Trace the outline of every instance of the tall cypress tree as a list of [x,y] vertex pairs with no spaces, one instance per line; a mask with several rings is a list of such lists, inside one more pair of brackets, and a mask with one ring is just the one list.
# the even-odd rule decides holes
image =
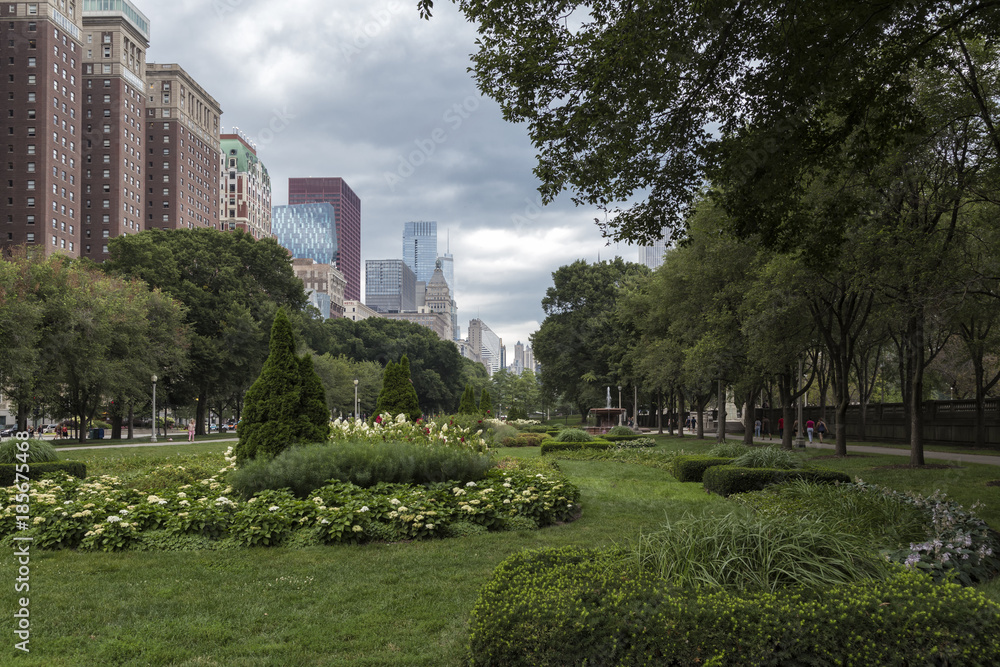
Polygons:
[[261,456],[274,457],[292,444],[325,440],[329,434],[329,414],[326,408],[324,391],[308,357],[300,360],[295,354],[295,344],[291,325],[283,309],[279,309],[272,326],[268,356],[257,379],[246,394],[244,410],[239,429],[239,441],[236,447],[236,457],[241,462]]
[[421,415],[417,395],[410,379],[410,371],[408,358],[405,354],[398,364],[390,362],[385,369],[383,379],[383,388],[377,402],[377,412],[392,415],[403,413],[412,421],[416,421]]
[[475,414],[479,412],[475,400],[474,388],[470,385],[466,385],[459,407],[458,413],[466,415]]
[[479,408],[479,412],[486,417],[492,417],[492,402],[491,397],[487,389],[483,388],[480,399]]

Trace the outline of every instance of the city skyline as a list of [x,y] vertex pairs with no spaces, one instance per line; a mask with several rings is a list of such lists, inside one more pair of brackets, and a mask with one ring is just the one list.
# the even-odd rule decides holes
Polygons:
[[[179,62],[221,105],[224,132],[236,127],[251,140],[273,183],[272,204],[287,204],[285,184],[293,177],[342,177],[360,198],[363,208],[359,270],[366,260],[398,257],[402,222],[435,219],[442,236],[449,229],[460,324],[479,317],[506,340],[526,342],[545,316],[540,304],[555,269],[581,258],[592,262],[619,254],[631,260],[635,249],[607,247],[593,221],[600,214],[594,208],[575,208],[565,195],[548,207],[540,206],[532,145],[523,127],[505,122],[497,105],[481,95],[466,68],[475,47],[475,30],[451,3],[439,6],[432,21],[422,21],[411,2],[342,0],[335,4],[296,0],[277,7],[259,0],[215,0],[211,3],[182,0],[168,5],[134,0],[151,22],[147,62]],[[240,34],[240,40],[218,39],[224,34]],[[442,256],[445,244],[441,238],[437,252]]]

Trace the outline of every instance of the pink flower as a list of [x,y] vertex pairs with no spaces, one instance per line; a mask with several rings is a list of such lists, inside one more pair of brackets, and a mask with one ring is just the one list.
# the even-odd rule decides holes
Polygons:
[[380,415],[376,417],[375,422],[375,423],[380,424],[381,424],[382,420],[381,416]]

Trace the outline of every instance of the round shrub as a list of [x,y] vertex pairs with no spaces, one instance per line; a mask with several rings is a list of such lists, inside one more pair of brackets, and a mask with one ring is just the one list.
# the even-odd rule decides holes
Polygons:
[[[23,463],[24,454],[27,454],[27,463],[53,462],[58,460],[58,454],[53,446],[46,441],[35,439],[28,440],[28,449],[25,453],[16,446],[24,440],[8,439],[0,444],[0,463],[8,464]],[[23,455],[18,459],[18,454]]]
[[743,454],[737,457],[731,464],[735,467],[782,469],[794,469],[802,467],[802,460],[793,452],[773,447],[764,447],[762,448],[750,448]]
[[366,488],[383,482],[390,483],[426,484],[448,481],[468,482],[482,479],[494,464],[490,456],[466,450],[402,442],[373,444],[348,441],[337,441],[325,444],[295,446],[283,452],[272,460],[252,460],[230,473],[227,480],[237,493],[248,498],[266,489],[290,489],[296,497],[305,498],[313,491],[324,486],[331,480],[345,481]]
[[589,442],[595,439],[593,436],[582,429],[568,428],[559,432],[555,439],[558,442]]
[[623,425],[616,425],[610,429],[607,435],[619,436],[620,435],[635,435],[635,431],[628,427]]
[[504,446],[502,443],[509,438],[516,438],[518,434],[517,429],[511,426],[505,425],[491,427],[486,433],[484,438],[489,442],[490,446],[495,447]]

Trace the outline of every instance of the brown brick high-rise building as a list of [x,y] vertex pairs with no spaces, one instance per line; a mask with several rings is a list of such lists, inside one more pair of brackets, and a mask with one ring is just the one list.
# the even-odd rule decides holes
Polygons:
[[0,76],[0,96],[6,103],[3,132],[5,140],[4,187],[0,247],[7,253],[12,246],[25,244],[39,249],[47,255],[56,252],[79,256],[80,194],[79,164],[81,159],[81,47],[82,11],[73,0],[51,0],[47,2],[0,2],[0,25],[5,72]]
[[360,300],[361,254],[361,201],[341,177],[333,178],[289,178],[289,205],[316,203],[330,203],[334,208],[337,243],[338,247],[333,261],[346,279],[345,300]]
[[145,175],[144,157],[145,87],[145,53],[149,43],[149,21],[137,8],[126,0],[113,3],[86,2],[83,20],[83,143],[82,186],[83,208],[81,254],[99,262],[108,258],[108,239],[118,236],[137,233],[143,229]]
[[147,179],[145,228],[174,229],[208,227],[220,230],[220,121],[222,112],[218,103],[186,72],[177,64],[146,64],[146,119],[144,137]]

